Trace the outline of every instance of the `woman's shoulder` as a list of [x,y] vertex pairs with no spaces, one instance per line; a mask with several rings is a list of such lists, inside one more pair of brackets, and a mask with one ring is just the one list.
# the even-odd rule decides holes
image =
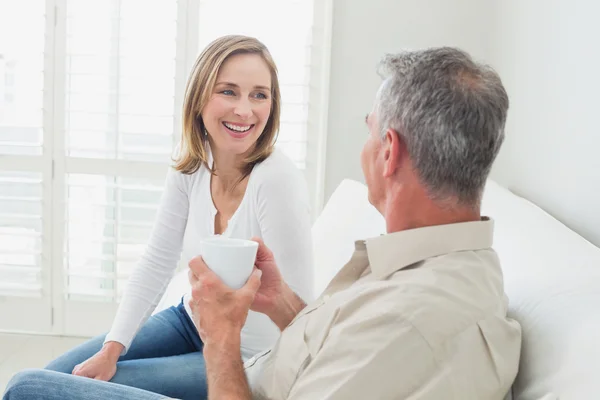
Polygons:
[[303,173],[289,157],[280,150],[275,149],[269,157],[256,166],[252,173],[251,181],[259,198],[265,196],[270,197],[293,196],[299,198],[306,198],[308,190],[307,184]]
[[297,166],[284,152],[277,148],[275,148],[273,152],[263,161],[255,166],[253,173],[261,180],[269,180],[267,181],[286,179],[296,179],[303,178],[303,174]]
[[196,185],[203,180],[205,176],[209,173],[207,168],[202,165],[194,172],[187,173],[177,169],[175,165],[176,163],[173,161],[169,167],[167,180],[172,182],[182,190],[189,194]]
[[174,148],[171,154],[170,161],[170,170],[174,173],[180,176],[185,179],[189,180],[193,180],[203,176],[209,171],[204,164],[200,163],[195,171],[187,173],[185,173],[177,169],[176,166],[181,160],[182,154],[182,147],[179,142]]

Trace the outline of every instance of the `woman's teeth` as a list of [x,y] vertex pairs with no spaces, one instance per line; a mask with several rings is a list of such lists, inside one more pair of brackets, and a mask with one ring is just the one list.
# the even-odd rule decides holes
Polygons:
[[226,123],[222,123],[229,129],[238,132],[245,132],[249,130],[252,126],[252,125],[243,126],[233,125]]

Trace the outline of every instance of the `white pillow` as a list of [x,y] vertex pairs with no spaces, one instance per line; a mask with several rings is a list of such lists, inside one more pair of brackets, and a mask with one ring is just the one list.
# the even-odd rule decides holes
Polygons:
[[600,391],[600,381],[597,377],[600,365],[600,250],[532,203],[513,194],[493,181],[489,181],[483,199],[483,214],[490,216],[496,220],[494,246],[500,257],[505,278],[505,289],[510,300],[509,314],[521,323],[523,331],[523,343],[519,373],[513,387],[514,400],[565,399],[585,399],[598,398]]
[[366,186],[358,182],[348,179],[341,182],[334,192],[321,213],[313,225],[312,232],[313,236],[315,263],[315,278],[314,293],[318,295],[322,292],[333,277],[349,260],[354,250],[354,242],[376,236],[385,233],[385,223],[382,216],[368,201],[368,194]]

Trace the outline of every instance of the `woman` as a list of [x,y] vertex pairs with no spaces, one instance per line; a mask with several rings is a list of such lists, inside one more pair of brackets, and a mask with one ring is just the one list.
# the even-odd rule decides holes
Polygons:
[[[107,335],[95,338],[72,350],[49,364],[46,369],[132,386],[180,399],[206,398],[206,382],[201,340],[191,319],[188,292],[179,304],[150,317],[173,275],[181,253],[186,262],[199,254],[198,245],[201,239],[215,234],[246,239],[260,236],[273,251],[286,279],[298,294],[308,300],[311,295],[312,275],[312,247],[307,189],[301,173],[288,158],[274,148],[280,121],[280,93],[276,67],[266,47],[256,39],[240,36],[226,36],[211,43],[198,58],[187,85],[183,113],[183,134],[174,168],[169,171],[157,218],[147,249],[131,278],[111,329]],[[244,361],[273,345],[280,332],[265,315],[251,312],[242,333],[241,344]]]

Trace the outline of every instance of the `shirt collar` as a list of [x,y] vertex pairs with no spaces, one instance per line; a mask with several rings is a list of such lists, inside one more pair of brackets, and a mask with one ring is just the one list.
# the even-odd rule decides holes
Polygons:
[[368,257],[371,270],[377,279],[384,279],[395,272],[418,262],[434,257],[455,252],[480,250],[490,248],[493,242],[493,230],[494,220],[485,216],[479,221],[459,223],[426,227],[402,231],[384,235],[356,243],[357,250],[366,247]]

